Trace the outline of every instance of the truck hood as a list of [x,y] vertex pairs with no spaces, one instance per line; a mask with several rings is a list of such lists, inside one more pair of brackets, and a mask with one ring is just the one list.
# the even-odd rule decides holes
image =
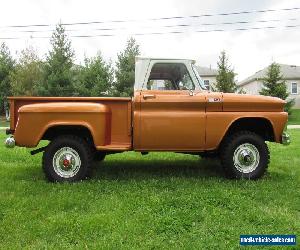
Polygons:
[[258,95],[234,94],[232,93],[220,93],[222,94],[223,104],[223,111],[227,112],[234,111],[246,111],[251,112],[260,111],[277,112],[281,112],[284,110],[284,106],[286,102],[279,98],[275,97],[266,96]]

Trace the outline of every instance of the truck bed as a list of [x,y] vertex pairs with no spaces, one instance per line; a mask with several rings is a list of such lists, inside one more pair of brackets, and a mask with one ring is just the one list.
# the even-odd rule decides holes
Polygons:
[[10,97],[10,111],[11,117],[10,124],[10,128],[13,132],[16,128],[18,119],[18,111],[21,107],[25,105],[41,103],[58,102],[83,102],[100,103],[107,106],[111,113],[110,129],[111,133],[111,145],[105,145],[102,149],[123,150],[130,150],[132,147],[131,133],[132,133],[131,125],[132,107],[132,103],[131,98],[115,97]]

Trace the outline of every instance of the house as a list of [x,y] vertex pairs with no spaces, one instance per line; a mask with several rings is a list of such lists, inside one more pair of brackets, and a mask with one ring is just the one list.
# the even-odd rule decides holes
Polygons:
[[209,90],[212,88],[210,87],[214,87],[216,83],[216,76],[218,75],[218,71],[215,69],[213,69],[210,67],[195,66],[199,74],[204,82],[204,84],[207,88]]
[[[300,108],[300,66],[293,65],[279,64],[280,66],[281,74],[283,75],[283,79],[286,80],[287,88],[289,95],[288,99],[294,99],[295,103],[294,107],[296,108]],[[265,68],[257,72],[251,76],[242,81],[238,83],[239,88],[243,89],[247,94],[253,94],[258,95],[261,90],[263,86],[263,79],[266,75],[267,73],[268,67],[265,67]]]

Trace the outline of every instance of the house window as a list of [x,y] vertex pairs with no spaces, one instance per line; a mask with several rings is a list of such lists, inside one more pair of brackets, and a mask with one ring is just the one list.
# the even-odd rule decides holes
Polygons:
[[298,88],[297,83],[291,83],[291,94],[298,94]]
[[207,90],[210,90],[210,84],[209,80],[204,80],[204,84]]

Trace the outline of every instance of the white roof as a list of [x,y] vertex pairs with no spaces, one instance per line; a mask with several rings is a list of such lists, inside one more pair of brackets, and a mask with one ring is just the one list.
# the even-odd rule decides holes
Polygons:
[[[140,57],[136,57],[135,60],[135,80],[134,89],[136,90],[140,90],[146,87],[147,84],[147,80],[149,76],[152,65],[156,63],[162,63],[166,62],[175,63],[181,63],[186,65],[187,69],[191,72],[193,71],[192,68],[192,64],[194,64],[196,60],[186,59],[180,59],[164,58],[160,58]],[[193,81],[196,82],[198,81],[195,76],[196,75],[192,74]],[[201,86],[196,85],[196,89],[197,88]]]
[[188,61],[194,64],[196,61],[192,59],[175,58],[167,58],[151,57],[146,57],[136,56],[135,59],[137,63],[137,61],[148,60],[166,60],[166,61],[170,60],[175,61],[173,60],[180,61],[186,61],[184,62]]

